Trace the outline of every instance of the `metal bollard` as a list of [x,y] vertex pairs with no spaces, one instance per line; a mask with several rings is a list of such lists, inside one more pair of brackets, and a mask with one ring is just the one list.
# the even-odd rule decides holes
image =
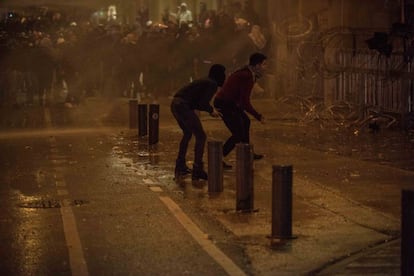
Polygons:
[[132,129],[136,128],[137,126],[137,107],[138,101],[136,100],[129,100],[129,128]]
[[148,111],[147,104],[138,104],[138,136],[141,137],[146,136],[147,134],[147,130],[148,114],[147,116]]
[[246,144],[240,143],[236,145],[236,211],[253,211],[254,199],[253,176],[253,150],[251,144]]
[[292,234],[292,165],[280,166],[274,164],[272,174],[272,229],[271,238],[282,239],[290,239],[295,238]]
[[208,192],[222,192],[223,190],[223,152],[222,154],[223,143],[220,141],[209,141],[208,144]]
[[402,215],[401,224],[401,275],[403,276],[414,275],[414,250],[413,252],[414,244],[414,190],[402,190],[402,198],[401,211]]
[[159,139],[159,110],[160,112],[159,104],[150,104],[149,111],[149,145],[153,145],[158,143]]

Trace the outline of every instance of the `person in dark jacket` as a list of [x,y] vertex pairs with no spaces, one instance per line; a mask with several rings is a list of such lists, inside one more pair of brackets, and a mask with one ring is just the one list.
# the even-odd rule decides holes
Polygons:
[[195,110],[208,112],[212,117],[219,117],[219,113],[209,104],[219,87],[223,85],[225,78],[225,67],[220,64],[215,64],[210,67],[207,78],[195,80],[181,88],[174,96],[171,105],[171,111],[183,132],[183,136],[180,142],[179,147],[178,155],[176,160],[175,173],[176,178],[190,173],[191,171],[186,164],[186,155],[189,142],[194,133],[195,138],[194,161],[192,175],[192,180],[207,180],[207,174],[204,170],[203,165],[203,158],[206,136],[200,120]]
[[[232,134],[223,145],[223,157],[226,157],[234,148],[237,143],[250,143],[250,120],[247,113],[251,114],[254,118],[263,123],[264,119],[263,115],[258,112],[252,105],[250,99],[253,87],[257,79],[261,77],[266,67],[266,63],[267,57],[260,53],[255,53],[250,56],[248,65],[237,70],[228,77],[223,87],[217,94],[214,101],[214,106],[220,113],[225,124]],[[260,159],[264,156],[259,154],[254,154],[254,159],[256,160]],[[232,167],[223,162],[224,169],[229,169]]]

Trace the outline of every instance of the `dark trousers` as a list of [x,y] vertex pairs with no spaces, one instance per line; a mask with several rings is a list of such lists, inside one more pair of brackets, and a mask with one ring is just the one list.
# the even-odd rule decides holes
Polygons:
[[177,157],[176,164],[180,166],[185,165],[186,159],[186,155],[189,142],[194,133],[195,138],[194,159],[194,165],[197,166],[202,167],[202,163],[206,139],[206,135],[204,131],[200,120],[196,113],[189,106],[186,102],[179,98],[174,98],[171,105],[171,111],[183,132],[183,136],[180,142],[178,155]]
[[234,148],[237,143],[249,143],[250,120],[247,114],[243,110],[236,106],[233,102],[225,101],[216,98],[214,101],[214,105],[217,110],[222,114],[222,118],[225,124],[232,134],[223,145],[223,156],[227,156]]

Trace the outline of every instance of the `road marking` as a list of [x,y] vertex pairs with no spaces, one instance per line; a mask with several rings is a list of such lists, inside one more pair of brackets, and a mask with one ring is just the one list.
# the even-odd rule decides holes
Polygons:
[[148,178],[144,178],[143,181],[145,184],[155,184],[155,183],[152,179]]
[[48,124],[46,125],[47,129],[37,130],[28,130],[8,131],[6,132],[0,131],[0,139],[26,138],[49,136],[54,135],[58,136],[63,135],[74,135],[85,134],[108,133],[113,133],[117,131],[121,131],[123,129],[114,127],[115,128],[104,127],[82,128],[60,129],[53,129],[51,122],[47,122]]
[[84,258],[82,247],[77,228],[76,221],[74,214],[71,207],[67,207],[71,205],[68,200],[64,200],[64,204],[62,204],[60,210],[63,223],[63,227],[67,246],[69,253],[70,264],[72,275],[81,276],[85,275],[85,276],[89,275],[85,259]]
[[164,191],[160,188],[162,187],[156,186],[150,186],[149,189],[154,192],[161,192]]
[[[61,204],[60,213],[62,218],[64,235],[65,235],[66,244],[68,249],[70,265],[72,275],[81,276],[89,276],[87,265],[84,256],[75,218],[69,199],[63,199]],[[66,183],[63,177],[62,173],[55,170],[54,179],[55,177],[55,184],[57,188],[57,194],[60,196],[66,196],[70,193],[65,189],[58,189],[66,186]],[[49,139],[51,146],[51,150],[56,149],[56,141],[55,137],[50,137]],[[51,116],[47,108],[45,111],[45,117]],[[57,163],[56,160],[51,160],[51,163],[56,167]],[[45,120],[48,124],[48,120],[46,117]],[[62,160],[66,162],[66,159]]]
[[198,227],[182,210],[171,198],[164,196],[159,196],[160,200],[164,203],[177,219],[183,226],[199,244],[229,275],[246,275],[238,266],[217,247],[213,244],[210,240],[206,239],[206,235]]

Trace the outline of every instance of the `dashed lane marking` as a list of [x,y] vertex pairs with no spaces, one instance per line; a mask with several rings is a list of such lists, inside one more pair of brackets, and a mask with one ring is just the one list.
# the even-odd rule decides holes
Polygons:
[[65,237],[69,253],[70,264],[72,275],[81,276],[85,276],[89,275],[80,240],[77,228],[76,221],[74,214],[70,206],[70,202],[65,202],[60,209]]
[[[69,258],[72,275],[81,276],[89,276],[87,265],[85,260],[77,226],[75,217],[72,209],[70,200],[63,198],[60,210],[63,224],[63,229],[67,247],[68,248]],[[66,184],[62,174],[55,170],[55,183],[57,188],[57,194],[66,197],[70,193],[65,189],[58,189],[66,186]],[[50,128],[51,122],[50,117],[50,113],[49,109],[46,109],[44,114],[46,123]],[[55,137],[50,137],[49,140],[51,146],[51,150],[57,148],[56,143]],[[54,165],[56,166],[57,162],[53,162],[57,160],[51,160]]]
[[143,181],[145,184],[155,184],[155,183],[152,179],[148,178],[144,178]]
[[156,186],[151,186],[149,187],[151,191],[155,192],[159,192],[159,193],[163,191],[161,188],[162,187]]

